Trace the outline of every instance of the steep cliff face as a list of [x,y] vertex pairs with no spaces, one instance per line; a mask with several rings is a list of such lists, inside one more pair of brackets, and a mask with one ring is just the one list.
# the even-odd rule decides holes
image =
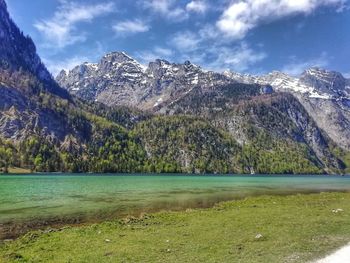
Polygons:
[[[85,99],[102,102],[108,105],[126,105],[136,107],[142,110],[148,110],[156,112],[165,112],[166,107],[176,102],[198,88],[205,90],[225,85],[237,83],[261,85],[264,93],[279,92],[289,93],[298,99],[300,103],[315,122],[336,144],[345,150],[350,150],[350,101],[350,80],[343,77],[340,73],[316,68],[312,68],[306,71],[298,78],[279,72],[274,72],[261,76],[255,76],[231,72],[217,73],[203,70],[199,67],[188,62],[181,64],[174,64],[164,60],[157,60],[144,67],[135,60],[125,54],[116,52],[107,55],[97,64],[86,64],[78,66],[69,72],[63,72],[56,78],[63,88]],[[106,59],[111,62],[106,63]]]
[[140,80],[146,75],[141,65],[124,53],[113,52],[103,57],[100,62],[96,64],[88,63],[78,66],[68,73],[64,71],[61,72],[57,78],[57,80],[62,86],[67,88],[72,93],[84,99],[95,101],[102,101],[108,105],[134,105],[140,102],[138,101],[147,94],[147,90],[144,84],[140,90],[135,87],[140,84]]
[[[268,94],[264,93],[266,87],[254,84],[232,84],[230,85],[217,87],[213,89],[195,89],[179,100],[159,109],[160,113],[170,115],[192,115],[199,116],[208,120],[216,127],[226,130],[242,145],[251,143],[255,143],[260,134],[269,137],[269,140],[278,140],[303,145],[308,149],[311,160],[330,168],[342,168],[343,164],[337,160],[331,151],[332,142],[326,133],[322,131],[297,99],[293,95],[286,93],[276,93]],[[262,147],[265,151],[269,151],[269,145],[263,143]]]
[[[349,80],[345,79],[340,73],[314,68],[308,69],[299,79],[280,72],[275,72],[262,76],[243,75],[238,73],[230,72],[218,73],[205,71],[199,67],[188,62],[181,64],[173,64],[164,60],[157,60],[149,64],[147,68],[143,68],[138,62],[123,53],[112,53],[103,58],[100,63],[88,66],[88,70],[80,70],[85,65],[79,66],[69,72],[62,72],[57,78],[60,83],[72,93],[84,98],[99,101],[108,105],[126,105],[164,115],[179,115],[184,114],[198,116],[204,118],[218,128],[228,131],[241,145],[253,142],[257,132],[263,133],[270,138],[299,144],[306,147],[311,161],[328,168],[334,169],[342,168],[343,164],[332,153],[334,143],[346,151],[350,149],[350,133]],[[113,56],[119,59],[107,67],[102,66],[105,58]],[[100,87],[98,90],[92,89],[89,85]],[[109,82],[105,82],[106,77]]]
[[70,96],[67,91],[59,87],[45,67],[36,52],[35,46],[32,40],[28,37],[24,36],[9,16],[5,2],[1,0],[0,5],[0,91],[1,95],[0,100],[0,133],[3,138],[8,138],[14,141],[20,141],[29,136],[35,134],[43,135],[51,140],[64,140],[65,134],[67,134],[63,116],[48,107],[43,106],[43,102],[47,103],[49,99],[56,100],[63,100],[67,101],[71,100]]
[[[67,92],[59,87],[54,80],[41,61],[36,52],[36,48],[31,38],[23,35],[23,34],[11,19],[7,10],[6,3],[2,0],[0,3],[0,80],[1,84],[11,84],[7,82],[18,81],[18,78],[32,78],[38,81],[37,85],[41,85],[40,89],[44,89],[52,93],[65,98],[70,98]],[[25,83],[21,83],[23,87]]]
[[207,72],[187,61],[183,64],[176,64],[160,59],[150,63],[146,68],[123,52],[114,52],[103,57],[100,62],[95,64],[87,63],[78,66],[68,72],[62,71],[56,78],[59,84],[73,94],[85,99],[102,102],[110,106],[117,105],[123,105],[137,107],[144,110],[151,110],[163,102],[170,102],[190,91],[193,87],[198,86],[207,87],[216,85],[229,83],[233,81],[220,74],[212,72]]
[[318,127],[322,129],[340,147],[348,151],[350,150],[350,119],[350,80],[343,77],[340,73],[316,68],[312,68],[305,71],[300,78],[292,77],[280,72],[274,72],[264,76],[258,76],[244,75],[236,73],[226,72],[226,76],[237,81],[244,83],[256,83],[264,85],[267,84],[271,85],[275,91],[287,92],[295,96],[314,120]]

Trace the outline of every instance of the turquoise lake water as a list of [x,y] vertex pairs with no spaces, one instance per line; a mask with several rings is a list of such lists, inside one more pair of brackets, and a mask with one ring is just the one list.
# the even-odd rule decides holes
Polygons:
[[270,176],[158,176],[123,175],[113,176],[90,175],[86,176],[66,175],[32,175],[30,176],[0,176],[0,223],[17,222],[32,220],[58,219],[66,217],[76,217],[83,221],[121,217],[127,215],[136,215],[142,212],[151,212],[165,209],[176,210],[199,207],[208,207],[220,201],[237,199],[249,196],[268,194],[282,194],[305,193],[328,191],[350,191],[350,177],[300,177],[286,176],[282,177]]
[[350,177],[297,177],[287,176],[282,177],[270,176],[158,176],[124,175],[112,176],[90,175],[86,176],[66,175],[43,175],[11,176],[0,176],[0,224],[11,222],[23,222],[31,220],[42,220],[55,218],[76,217],[85,220],[114,218],[129,215],[136,215],[142,212],[149,212],[163,210],[176,210],[199,207],[208,207],[220,201],[239,199],[244,197],[267,194],[282,194],[305,193],[328,191],[350,191]]

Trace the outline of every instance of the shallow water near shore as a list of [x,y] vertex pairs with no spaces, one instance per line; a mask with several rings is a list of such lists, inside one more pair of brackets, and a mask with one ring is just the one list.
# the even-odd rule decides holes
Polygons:
[[350,177],[312,176],[204,176],[152,175],[95,175],[91,174],[87,176],[68,174],[61,175],[44,174],[20,176],[21,175],[0,176],[0,227],[8,226],[6,231],[15,231],[11,225],[33,222],[45,224],[56,223],[71,223],[95,221],[116,218],[128,215],[137,215],[143,212],[152,212],[162,210],[180,210],[188,208],[209,207],[220,201],[233,200],[251,196],[264,195],[326,192],[333,191],[350,191]]

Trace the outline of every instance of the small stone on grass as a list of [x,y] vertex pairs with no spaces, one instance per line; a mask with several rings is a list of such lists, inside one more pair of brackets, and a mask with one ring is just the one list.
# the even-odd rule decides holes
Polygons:
[[255,239],[259,240],[263,238],[263,235],[261,234],[257,234],[255,237]]
[[335,213],[343,212],[344,210],[340,208],[336,209],[333,209],[332,212]]

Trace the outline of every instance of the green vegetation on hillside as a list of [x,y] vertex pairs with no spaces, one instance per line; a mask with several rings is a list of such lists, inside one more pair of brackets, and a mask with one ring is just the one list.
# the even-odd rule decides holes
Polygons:
[[182,212],[164,212],[151,215],[144,215],[137,219],[132,217],[124,220],[79,227],[66,227],[56,231],[32,232],[17,240],[0,244],[0,262],[252,262],[266,263],[275,262],[308,262],[321,257],[350,242],[350,193],[323,193],[311,195],[273,196],[253,197],[238,201],[222,203],[210,209],[189,210]]
[[262,132],[252,135],[251,143],[247,143],[241,146],[226,132],[212,126],[205,120],[193,117],[179,116],[156,117],[139,123],[133,130],[129,130],[117,124],[110,122],[103,118],[83,112],[74,112],[69,115],[68,123],[84,140],[79,142],[76,137],[68,136],[62,144],[55,144],[46,139],[39,136],[31,136],[17,146],[15,146],[9,142],[0,141],[0,166],[5,172],[10,167],[20,167],[37,172],[52,172],[56,171],[69,172],[95,172],[106,173],[129,172],[170,173],[247,173],[300,174],[304,173],[313,174],[323,172],[322,167],[316,159],[310,159],[311,154],[305,145],[296,143],[290,140],[276,140]]
[[194,117],[178,116],[169,117],[163,116],[161,117],[156,117],[148,121],[140,123],[132,133],[140,139],[149,157],[151,166],[149,170],[153,172],[173,172],[196,173],[239,173],[238,159],[240,155],[240,148],[236,142],[226,133],[215,128],[205,121]]
[[336,146],[334,146],[333,148],[332,146],[332,151],[335,155],[338,158],[343,162],[345,167],[344,169],[344,173],[346,174],[350,174],[350,152],[348,152]]
[[[29,106],[24,112],[36,126],[28,129],[23,137],[19,141],[7,140],[0,140],[0,171],[8,172],[11,167],[23,168],[35,172],[87,172],[110,173],[144,172],[155,173],[264,173],[282,174],[291,173],[296,174],[332,172],[340,172],[336,169],[325,169],[324,163],[320,161],[304,141],[294,139],[299,136],[297,127],[286,117],[283,109],[279,110],[277,106],[287,107],[288,101],[284,100],[285,106],[271,100],[276,106],[261,104],[239,102],[238,98],[249,99],[260,92],[259,86],[240,85],[236,87],[224,87],[217,90],[218,98],[205,94],[202,100],[197,100],[198,106],[196,116],[174,115],[157,116],[125,108],[109,108],[101,104],[87,103],[74,98],[66,99],[50,93],[40,86],[33,76],[27,75],[27,81],[22,78],[20,89],[26,96],[15,98],[18,104],[6,109],[11,117],[12,108],[18,109],[16,116],[21,114],[22,100],[30,98]],[[243,134],[249,139],[240,145],[233,134],[223,124],[227,120],[235,120],[239,113],[246,121],[239,126],[246,127]],[[201,105],[210,105],[210,115],[200,114]],[[231,106],[231,96],[238,103],[238,111],[226,107]],[[13,73],[8,75],[7,81],[19,79],[19,75]],[[224,110],[214,112],[222,104]]]
[[299,144],[289,140],[275,139],[263,132],[259,132],[252,136],[251,143],[247,144],[242,147],[242,168],[246,172],[247,167],[248,168],[258,174],[267,174],[271,173],[276,174],[317,174],[322,173],[319,162],[312,154],[305,144]]

